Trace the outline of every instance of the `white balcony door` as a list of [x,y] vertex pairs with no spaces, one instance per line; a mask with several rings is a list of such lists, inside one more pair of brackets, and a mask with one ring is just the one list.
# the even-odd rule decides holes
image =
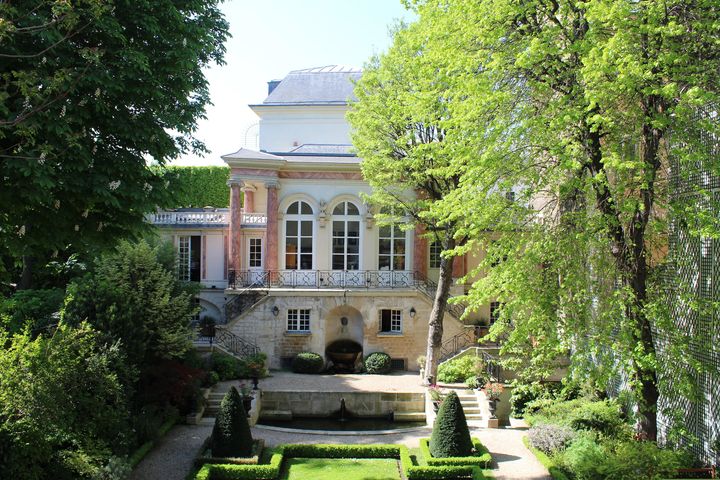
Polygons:
[[264,271],[263,258],[263,241],[261,237],[252,237],[247,239],[247,253],[248,257],[247,260],[249,280],[252,283],[261,282]]

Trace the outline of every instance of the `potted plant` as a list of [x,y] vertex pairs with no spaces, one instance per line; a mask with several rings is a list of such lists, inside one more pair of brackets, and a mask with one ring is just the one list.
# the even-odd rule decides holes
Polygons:
[[485,394],[488,399],[489,411],[490,411],[491,419],[495,419],[497,418],[495,414],[497,407],[497,402],[500,398],[501,395],[504,390],[504,386],[500,383],[493,383],[489,382],[485,385],[484,390]]
[[248,418],[250,415],[250,411],[252,407],[252,402],[253,398],[252,391],[248,385],[244,383],[240,383],[239,388],[242,401],[244,407]]
[[435,413],[437,413],[443,400],[442,393],[437,385],[430,385],[428,388],[428,392],[430,396],[431,400],[433,404],[433,409]]
[[258,386],[259,378],[265,373],[265,369],[264,362],[259,360],[254,360],[247,363],[247,368],[250,374],[250,377],[253,384],[253,390],[257,390]]

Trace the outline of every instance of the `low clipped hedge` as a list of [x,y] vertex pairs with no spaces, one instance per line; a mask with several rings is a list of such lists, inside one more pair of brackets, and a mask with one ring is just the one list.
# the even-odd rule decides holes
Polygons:
[[374,352],[367,356],[364,362],[366,373],[371,374],[385,374],[390,372],[391,368],[391,358],[388,354],[381,352]]
[[548,471],[553,480],[570,480],[554,462],[550,457],[543,452],[533,447],[530,443],[528,437],[523,437],[522,440],[524,444],[535,456],[538,460]]
[[431,455],[429,447],[430,438],[424,438],[420,439],[420,446],[421,452],[429,466],[466,465],[476,465],[486,469],[492,461],[492,457],[487,448],[481,442],[478,438],[473,437],[472,442],[476,452],[475,455],[464,457],[450,457],[436,458]]
[[415,466],[406,446],[393,444],[359,445],[316,444],[312,445],[288,444],[278,447],[277,453],[273,454],[269,464],[259,465],[229,465],[207,464],[201,468],[194,480],[273,480],[280,477],[282,463],[285,458],[356,458],[360,459],[381,458],[398,458],[405,477],[409,480],[452,480],[465,479],[480,480],[484,478],[481,468],[476,465]]
[[294,357],[292,363],[292,370],[294,373],[317,374],[323,370],[325,362],[322,356],[313,352],[301,352]]

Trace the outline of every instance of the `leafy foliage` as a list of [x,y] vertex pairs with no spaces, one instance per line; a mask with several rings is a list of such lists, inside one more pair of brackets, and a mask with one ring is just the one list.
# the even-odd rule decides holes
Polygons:
[[463,382],[472,377],[482,376],[484,373],[483,361],[472,355],[464,355],[459,357],[454,358],[443,363],[438,366],[438,382],[455,383]]
[[128,413],[123,386],[115,372],[124,359],[117,344],[105,344],[101,334],[84,323],[74,328],[62,324],[52,335],[41,335],[33,340],[26,334],[9,335],[0,331],[0,362],[0,477],[23,480],[52,479],[84,479],[97,478],[105,468],[112,453],[124,454],[131,440],[127,421]]
[[57,319],[53,319],[53,315],[59,312],[64,300],[65,293],[63,289],[42,289],[40,290],[25,290],[19,291],[7,299],[0,299],[0,323],[9,333],[17,333],[28,327],[33,333],[57,322]]
[[[564,401],[546,398],[539,401],[539,408],[525,417],[532,425],[543,424],[552,424],[568,426],[576,430],[589,430],[608,437],[623,438],[630,438],[630,428],[617,402],[610,400],[599,401],[586,398]],[[529,405],[534,408],[534,404]]]
[[80,251],[106,245],[146,227],[142,214],[170,203],[164,170],[148,168],[148,157],[161,166],[186,151],[203,151],[205,147],[191,136],[210,99],[204,69],[213,63],[222,64],[228,27],[215,1],[105,2],[97,0],[70,2],[52,0],[45,2],[24,1],[0,4],[0,41],[3,59],[0,87],[0,233],[0,245],[16,262],[24,257],[26,267],[52,257],[57,251]]
[[451,391],[445,398],[441,405],[434,423],[432,434],[430,440],[430,452],[433,457],[467,457],[471,455],[473,447],[468,428],[466,418],[459,399],[455,391]]
[[238,359],[232,356],[219,352],[213,352],[211,356],[211,366],[213,373],[217,374],[219,380],[223,381],[241,378],[250,378],[254,376],[261,378],[267,376],[267,372],[263,365],[268,357],[263,353],[248,356],[242,359]]
[[[473,311],[493,300],[503,304],[499,320],[491,328],[492,338],[507,334],[503,352],[509,367],[533,381],[548,376],[569,348],[575,349],[570,370],[579,375],[590,374],[605,386],[617,373],[626,373],[638,407],[638,426],[644,435],[655,439],[659,383],[655,333],[662,335],[672,360],[687,363],[687,345],[692,341],[682,329],[674,328],[668,315],[666,290],[660,280],[669,223],[682,220],[707,236],[718,236],[718,216],[708,215],[716,201],[699,182],[687,185],[692,195],[672,199],[666,174],[671,157],[684,178],[694,178],[703,169],[717,173],[717,165],[707,148],[701,148],[701,131],[716,139],[720,124],[706,115],[698,121],[698,110],[718,103],[716,28],[720,16],[712,1],[635,2],[624,0],[580,2],[516,2],[512,0],[455,0],[417,2],[418,21],[396,36],[392,65],[382,65],[389,74],[376,80],[383,86],[415,76],[422,78],[397,95],[390,90],[375,101],[392,107],[405,125],[415,120],[411,114],[440,101],[443,113],[437,119],[426,115],[426,123],[442,125],[443,138],[421,152],[431,152],[439,170],[449,158],[458,178],[458,186],[432,205],[448,225],[457,222],[455,236],[468,238],[467,245],[452,253],[483,249],[488,253],[472,276],[477,278],[467,298]],[[377,143],[374,150],[391,155],[405,146]],[[394,132],[391,126],[374,125],[380,133]],[[691,203],[704,214],[689,215]],[[514,201],[504,194],[512,188]]]
[[387,53],[371,59],[356,86],[355,94],[358,99],[347,116],[352,128],[352,142],[362,160],[362,173],[373,189],[368,199],[375,209],[381,228],[416,227],[416,232],[431,242],[437,242],[442,246],[437,293],[429,319],[427,359],[424,374],[428,382],[436,378],[443,331],[443,320],[452,282],[453,250],[466,242],[465,234],[459,230],[459,220],[450,217],[439,206],[442,200],[460,186],[460,177],[465,168],[464,161],[458,161],[452,148],[446,145],[445,139],[455,120],[446,105],[445,91],[454,73],[424,56],[427,34],[422,25],[399,25],[393,33],[393,44]]
[[196,166],[192,167],[170,166],[167,168],[170,184],[169,188],[176,197],[174,207],[228,207],[230,192],[228,184],[230,170],[226,167],[220,166]]
[[68,294],[62,314],[63,321],[72,324],[87,320],[107,337],[110,342],[120,340],[130,366],[137,369],[150,365],[159,360],[179,359],[191,348],[189,320],[195,309],[191,299],[194,290],[189,290],[177,281],[173,272],[167,270],[158,260],[158,247],[152,248],[145,240],[137,243],[121,242],[116,250],[98,259],[93,272],[68,287]]
[[682,453],[661,449],[653,442],[626,441],[617,443],[598,443],[589,436],[579,436],[558,458],[559,464],[567,471],[571,472],[576,480],[627,480],[640,479],[655,480],[665,478],[672,478],[687,460]]
[[301,352],[294,357],[292,363],[292,371],[296,373],[301,373],[316,374],[321,372],[324,368],[325,362],[322,356],[313,352]]
[[371,374],[386,374],[390,372],[391,368],[391,357],[387,354],[383,352],[373,352],[365,358],[364,363],[366,373]]
[[242,400],[236,388],[232,386],[221,402],[220,410],[217,415],[211,437],[211,449],[213,457],[248,457],[252,454],[253,441]]

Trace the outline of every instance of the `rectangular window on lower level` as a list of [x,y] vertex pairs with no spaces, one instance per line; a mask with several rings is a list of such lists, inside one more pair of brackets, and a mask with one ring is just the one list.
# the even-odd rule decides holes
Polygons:
[[379,311],[380,333],[402,333],[402,310],[396,309],[382,309]]
[[490,303],[490,323],[491,325],[495,323],[499,318],[501,306],[500,302],[495,301]]
[[292,332],[310,332],[310,309],[288,309],[287,314],[287,331]]

